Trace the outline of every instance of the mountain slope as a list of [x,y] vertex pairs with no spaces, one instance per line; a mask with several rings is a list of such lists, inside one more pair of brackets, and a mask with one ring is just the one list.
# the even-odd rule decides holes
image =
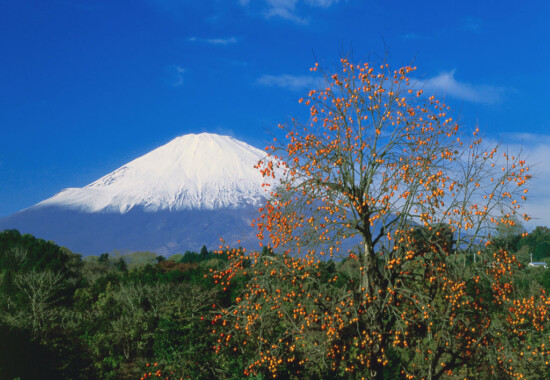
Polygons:
[[215,209],[227,207],[241,207],[247,205],[258,205],[265,193],[261,187],[263,179],[260,173],[254,166],[266,154],[260,150],[227,136],[205,133],[184,135],[127,164],[83,188],[72,188],[64,190],[53,197],[39,203],[38,207],[56,205],[88,212],[108,211],[124,213],[135,207],[140,207],[147,211],[199,209]]
[[204,244],[211,249],[217,247],[222,236],[228,244],[256,248],[257,244],[254,231],[250,224],[266,195],[262,185],[264,181],[259,171],[253,167],[266,155],[261,150],[227,136],[204,133],[181,136],[82,188],[68,188],[32,207],[0,220],[0,230],[14,228],[57,243],[82,254],[95,254],[117,250],[150,250],[164,255],[191,250],[197,250]]
[[0,220],[0,230],[16,228],[22,233],[30,233],[37,237],[52,241],[77,253],[88,255],[117,251],[151,251],[166,256],[176,253],[184,253],[187,249],[198,252],[204,244],[210,249],[218,249],[221,237],[229,245],[235,247],[239,245],[251,249],[258,249],[258,241],[250,224],[257,212],[256,207],[228,208],[205,210],[188,210],[176,211],[162,210],[155,212],[148,212],[136,207],[126,213],[106,212],[89,213],[67,208],[48,206],[49,207],[30,208]]

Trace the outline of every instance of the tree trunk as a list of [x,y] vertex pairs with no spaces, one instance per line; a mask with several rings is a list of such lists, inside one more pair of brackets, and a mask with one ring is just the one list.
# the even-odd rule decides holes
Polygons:
[[378,279],[376,277],[377,267],[377,263],[375,254],[372,248],[372,245],[368,242],[364,242],[364,251],[363,256],[360,262],[362,269],[361,273],[362,281],[362,287],[371,297],[375,296],[376,284]]
[[[366,324],[372,332],[377,332],[382,331],[382,323],[380,314],[381,310],[378,306],[382,296],[379,292],[381,282],[380,273],[378,270],[378,266],[376,254],[373,249],[372,244],[368,241],[364,241],[364,252],[360,261],[362,269],[361,274],[361,286],[364,290],[362,296],[363,298],[367,293],[370,298],[370,304],[366,307],[375,308],[373,313],[367,313],[368,317]],[[384,360],[381,349],[384,345],[381,341],[377,348],[371,347],[370,372],[370,377],[374,380],[384,380],[384,366],[378,359]]]
[[377,357],[374,357],[371,361],[371,379],[374,380],[383,380],[384,378],[384,367],[381,362],[380,364],[377,360]]

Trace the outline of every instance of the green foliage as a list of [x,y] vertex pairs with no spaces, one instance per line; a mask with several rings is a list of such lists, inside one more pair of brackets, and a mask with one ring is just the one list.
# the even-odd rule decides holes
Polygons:
[[550,257],[550,229],[547,227],[538,226],[530,233],[523,237],[519,238],[516,244],[516,248],[518,251],[521,247],[526,246],[529,248],[529,252],[533,254],[533,261],[542,261]]
[[[140,252],[124,256],[104,254],[94,257],[81,258],[49,242],[13,231],[0,232],[0,347],[0,378],[43,379],[136,379],[155,368],[170,378],[219,379],[240,379],[253,358],[257,342],[237,345],[234,350],[217,352],[213,349],[218,343],[219,335],[211,332],[224,328],[213,322],[218,306],[228,307],[235,304],[253,278],[251,273],[236,276],[229,285],[215,284],[210,272],[227,264],[227,256],[208,252],[204,246],[200,253],[188,252],[174,259],[156,260],[157,255],[149,252]],[[304,277],[304,285],[311,294],[332,295],[330,300],[306,300],[304,307],[320,307],[327,312],[338,307],[338,296],[357,284],[358,269],[356,260],[345,260],[340,262],[328,261],[320,263],[316,272]],[[341,368],[327,368],[324,363],[320,330],[313,329],[293,354],[295,360],[281,366],[278,378],[345,379],[350,375]],[[541,286],[550,292],[550,271],[539,268],[522,268],[513,279],[516,287],[526,298],[536,293]],[[268,335],[275,340],[284,337],[287,330],[300,327],[292,325],[292,318],[283,321],[274,314],[267,314],[260,322]],[[415,360],[415,352],[399,347],[388,353],[389,364],[384,368],[384,378],[399,378],[399,369],[403,360]],[[471,283],[468,293],[477,292],[480,298],[490,297],[487,285]],[[276,263],[284,258],[265,247],[260,256]],[[546,241],[547,231],[541,229],[526,242],[538,244]],[[270,284],[284,293],[294,290],[292,283],[284,282]],[[545,332],[529,335],[534,346],[548,337]],[[452,237],[442,234],[441,243],[452,247]],[[541,363],[531,363],[533,373],[540,372]],[[445,299],[436,299],[437,307],[445,308]],[[464,261],[466,269],[481,264]],[[270,374],[260,372],[255,378],[265,378]],[[431,343],[427,341],[419,345],[428,349]],[[308,282],[313,275],[320,281]],[[427,249],[420,244],[416,249]],[[243,266],[250,266],[245,259]]]
[[152,265],[157,264],[158,261],[157,258],[159,255],[153,252],[145,251],[135,251],[137,252],[123,253],[119,252],[115,252],[114,256],[117,258],[123,258],[128,265],[129,269],[136,268],[148,264]]
[[21,235],[17,230],[7,230],[0,233],[0,267],[3,271],[10,270],[16,270],[21,272],[46,270],[65,273],[76,270],[80,264],[80,256],[73,254],[69,251],[43,239],[38,239],[28,234]]
[[183,257],[183,254],[178,254],[180,253],[176,254],[175,254],[168,257],[169,260],[177,262],[180,262]]
[[0,232],[0,339],[1,343],[0,378],[42,379],[134,379],[140,377],[145,363],[156,361],[170,367],[182,377],[203,378],[240,378],[244,370],[237,359],[215,355],[212,349],[215,339],[211,332],[211,318],[212,306],[223,302],[231,302],[231,298],[207,276],[210,269],[219,267],[224,258],[202,248],[200,253],[188,252],[185,260],[170,260],[151,252],[136,252],[124,255],[107,253],[83,259],[52,243],[13,231]]
[[210,260],[214,258],[219,258],[219,255],[215,254],[214,252],[210,251],[207,250],[206,246],[203,245],[199,253],[194,252],[190,251],[186,251],[182,258],[179,261],[183,263],[198,263]]

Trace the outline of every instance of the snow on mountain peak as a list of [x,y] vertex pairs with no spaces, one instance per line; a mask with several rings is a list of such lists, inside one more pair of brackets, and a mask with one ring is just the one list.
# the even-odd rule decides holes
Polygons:
[[214,209],[226,207],[241,207],[247,205],[259,205],[266,195],[262,185],[264,178],[254,165],[266,156],[264,152],[232,137],[208,133],[183,135],[158,148],[134,160],[83,188],[68,188],[37,205],[57,205],[89,212],[103,211],[124,213],[135,207],[140,207],[147,211],[198,209]]

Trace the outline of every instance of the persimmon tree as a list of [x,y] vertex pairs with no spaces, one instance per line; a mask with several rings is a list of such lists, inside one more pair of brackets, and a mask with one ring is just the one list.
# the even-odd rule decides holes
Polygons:
[[219,335],[217,350],[229,348],[247,355],[249,362],[246,374],[266,373],[298,376],[388,378],[424,378],[429,379],[478,376],[490,378],[521,377],[540,370],[547,357],[549,300],[542,290],[525,299],[516,299],[511,278],[518,265],[513,255],[490,244],[495,229],[513,225],[521,213],[520,205],[526,198],[529,169],[521,158],[485,145],[477,129],[465,134],[444,103],[428,96],[410,78],[413,66],[393,70],[387,65],[353,64],[343,58],[335,74],[323,73],[326,86],[299,100],[310,108],[310,120],[303,124],[296,121],[282,127],[287,137],[267,148],[268,157],[257,165],[269,182],[269,199],[255,222],[261,243],[268,247],[263,253],[232,251],[227,269],[214,273],[216,281],[228,286],[238,276],[250,277],[244,290],[230,307],[218,308],[213,330]]

